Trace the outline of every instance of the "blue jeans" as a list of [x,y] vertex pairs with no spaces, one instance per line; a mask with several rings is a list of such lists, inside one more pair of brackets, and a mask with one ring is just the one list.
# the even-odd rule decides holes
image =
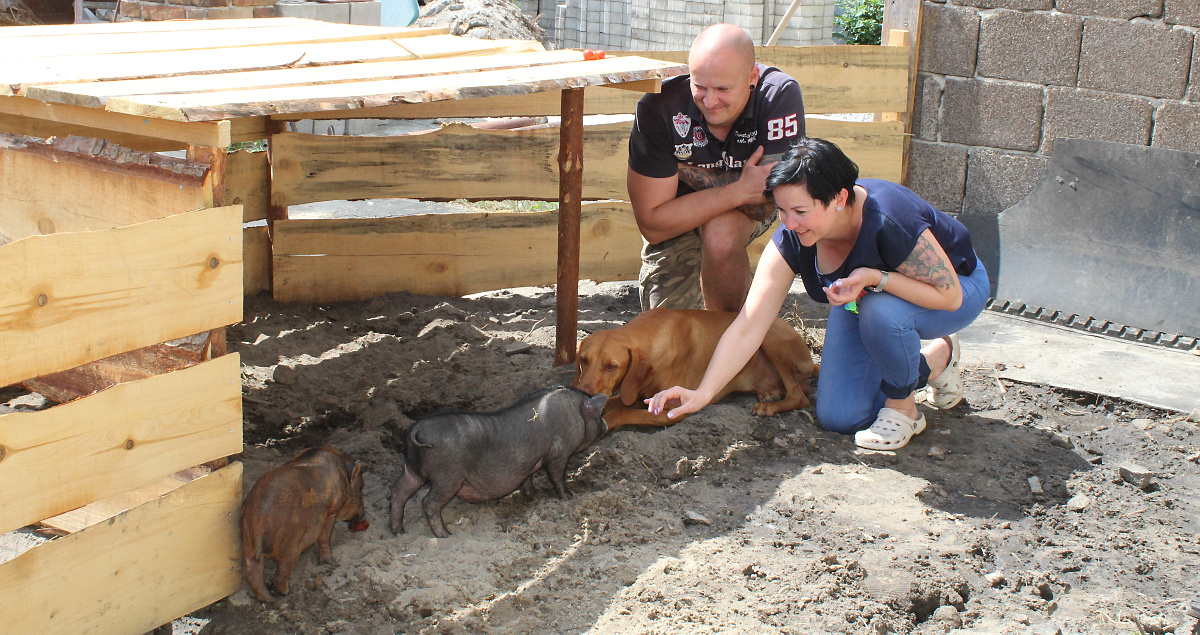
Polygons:
[[858,315],[841,306],[833,307],[829,318],[822,352],[815,407],[819,424],[826,430],[847,434],[869,427],[888,398],[903,399],[927,383],[931,371],[924,356],[920,354],[921,341],[940,338],[956,332],[973,322],[986,305],[990,291],[988,274],[980,261],[969,277],[959,277],[963,290],[963,304],[955,311],[926,309],[887,293],[869,293],[858,301]]

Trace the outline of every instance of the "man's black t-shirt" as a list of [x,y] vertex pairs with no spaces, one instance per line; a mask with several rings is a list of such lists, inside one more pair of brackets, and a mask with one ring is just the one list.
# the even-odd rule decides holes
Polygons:
[[[761,144],[765,155],[781,155],[798,139],[804,135],[804,112],[800,88],[795,80],[776,68],[756,63],[760,76],[746,106],[723,142],[714,138],[691,94],[690,75],[675,77],[663,82],[661,93],[648,93],[639,101],[629,145],[629,165],[636,173],[653,178],[665,178],[676,174],[679,162],[702,168],[720,168],[737,171]],[[680,194],[692,191],[686,185],[680,183]]]

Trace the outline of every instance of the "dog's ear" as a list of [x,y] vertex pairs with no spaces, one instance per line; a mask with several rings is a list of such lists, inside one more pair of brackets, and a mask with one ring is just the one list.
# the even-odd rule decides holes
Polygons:
[[629,349],[630,359],[621,386],[621,402],[629,408],[637,402],[641,388],[645,385],[651,371],[652,367],[644,352],[639,347],[630,345]]

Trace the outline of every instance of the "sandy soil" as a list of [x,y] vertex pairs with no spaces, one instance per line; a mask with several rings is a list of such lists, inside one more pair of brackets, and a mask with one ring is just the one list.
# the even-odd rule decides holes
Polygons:
[[[533,501],[517,495],[481,505],[453,500],[444,512],[452,537],[435,540],[418,505],[408,505],[405,534],[395,537],[385,529],[389,487],[400,473],[404,432],[416,417],[443,409],[495,410],[544,385],[571,381],[573,368],[553,368],[554,306],[552,289],[507,290],[472,298],[436,298],[399,294],[365,302],[326,306],[294,306],[248,298],[244,323],[228,329],[230,348],[242,354],[246,428],[246,489],[266,470],[309,446],[332,444],[364,462],[370,530],[352,533],[341,523],[333,536],[337,566],[318,565],[314,553],[305,554],[292,578],[292,594],[266,607],[243,591],[193,616],[209,620],[204,633],[873,633],[1109,633],[1189,631],[1197,621],[1185,615],[1186,602],[1196,594],[1200,547],[1195,490],[1200,480],[1198,425],[1181,417],[1087,394],[1063,394],[1039,385],[997,385],[991,366],[967,368],[968,400],[949,412],[927,411],[930,429],[895,453],[858,451],[850,438],[820,431],[807,411],[766,418],[750,415],[751,395],[734,397],[665,430],[616,430],[579,455],[569,465],[570,500],[558,500],[541,474]],[[580,301],[580,331],[617,327],[637,313],[633,285],[583,283]],[[825,310],[796,295],[787,310],[820,338]],[[1116,466],[1133,459],[1156,474],[1146,491],[1121,480]],[[528,352],[509,354],[513,342],[530,343]],[[1032,494],[1028,477],[1037,477],[1044,493]]]

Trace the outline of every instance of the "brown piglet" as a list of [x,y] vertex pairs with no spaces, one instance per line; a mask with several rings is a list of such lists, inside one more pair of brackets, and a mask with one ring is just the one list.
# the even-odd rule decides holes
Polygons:
[[337,520],[360,524],[363,514],[362,487],[362,465],[334,448],[307,448],[289,461],[266,472],[254,485],[246,497],[242,512],[242,552],[245,578],[255,597],[263,602],[273,602],[264,582],[264,560],[270,558],[277,564],[273,587],[280,595],[287,595],[289,577],[301,554],[315,543],[319,545],[319,562],[334,564],[330,546],[331,533]]

